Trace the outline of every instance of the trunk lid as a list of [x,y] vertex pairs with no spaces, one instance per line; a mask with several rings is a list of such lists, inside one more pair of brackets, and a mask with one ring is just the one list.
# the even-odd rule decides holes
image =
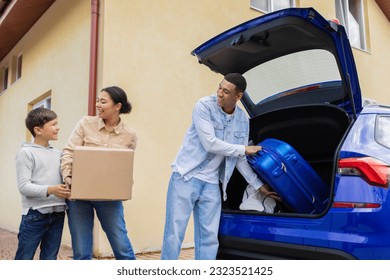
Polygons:
[[351,48],[344,27],[326,20],[313,8],[290,8],[265,15],[246,22],[228,30],[213,38],[193,50],[192,54],[198,58],[199,62],[205,65],[214,71],[225,75],[232,72],[243,74],[247,78],[248,86],[242,102],[251,117],[267,112],[282,108],[308,104],[334,104],[346,110],[348,114],[356,118],[362,109],[362,101],[357,72]]

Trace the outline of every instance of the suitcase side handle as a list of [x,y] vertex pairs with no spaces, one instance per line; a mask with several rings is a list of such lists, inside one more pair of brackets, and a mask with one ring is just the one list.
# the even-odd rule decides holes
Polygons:
[[298,160],[297,156],[295,155],[297,154],[287,154],[285,157],[287,161],[288,162],[292,164],[295,164]]
[[259,157],[263,156],[265,153],[270,157],[272,158],[274,162],[279,163],[281,163],[281,165],[276,168],[272,171],[272,176],[276,178],[280,176],[284,173],[287,173],[287,168],[285,164],[280,160],[278,158],[271,150],[263,146],[262,145],[262,150],[258,151],[255,155],[249,156],[247,158],[248,162],[253,166],[256,162],[256,158]]

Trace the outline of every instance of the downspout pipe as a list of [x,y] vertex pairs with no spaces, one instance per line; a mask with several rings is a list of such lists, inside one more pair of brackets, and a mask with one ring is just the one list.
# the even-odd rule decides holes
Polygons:
[[97,66],[98,44],[98,35],[99,13],[99,0],[91,0],[91,27],[90,50],[90,58],[89,81],[89,85],[88,108],[88,115],[92,116],[96,115],[96,102],[97,80]]

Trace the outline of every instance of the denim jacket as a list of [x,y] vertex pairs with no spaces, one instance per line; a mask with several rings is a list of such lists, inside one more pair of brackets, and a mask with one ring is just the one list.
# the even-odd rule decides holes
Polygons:
[[222,183],[223,195],[223,199],[226,200],[226,190],[227,184],[235,168],[236,167],[250,185],[257,189],[263,185],[247,162],[245,155],[245,147],[248,143],[249,131],[249,121],[242,109],[237,106],[230,121],[228,121],[226,115],[217,104],[217,97],[214,95],[201,98],[196,104],[193,110],[192,119],[192,123],[187,131],[182,145],[172,165],[173,170],[179,173],[185,180],[189,180],[205,167],[216,154],[225,155],[225,164],[221,164],[219,172],[219,178]]

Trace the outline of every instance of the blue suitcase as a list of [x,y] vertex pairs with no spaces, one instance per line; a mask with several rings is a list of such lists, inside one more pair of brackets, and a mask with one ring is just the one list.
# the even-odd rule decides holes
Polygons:
[[262,147],[262,151],[259,151],[257,155],[248,156],[248,162],[262,181],[270,186],[274,191],[278,193],[282,200],[282,203],[291,211],[298,213],[321,213],[326,207],[329,197],[330,190],[324,182],[307,162],[302,157],[295,149],[288,144],[279,140],[268,138],[258,144]]

